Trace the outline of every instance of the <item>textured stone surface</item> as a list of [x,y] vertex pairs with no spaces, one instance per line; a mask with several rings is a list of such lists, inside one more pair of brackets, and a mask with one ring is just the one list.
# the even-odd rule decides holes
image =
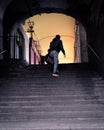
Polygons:
[[87,64],[61,64],[60,67],[60,77],[56,78],[51,76],[51,72],[48,65],[43,65],[25,67],[21,67],[17,65],[8,69],[8,74],[0,78],[0,130],[103,130],[104,128],[104,81],[96,72],[89,69]]

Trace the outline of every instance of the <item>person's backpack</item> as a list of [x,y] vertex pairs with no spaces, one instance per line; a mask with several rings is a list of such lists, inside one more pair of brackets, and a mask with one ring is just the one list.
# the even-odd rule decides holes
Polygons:
[[49,64],[54,64],[54,61],[52,57],[48,54],[46,54],[45,59],[46,63]]

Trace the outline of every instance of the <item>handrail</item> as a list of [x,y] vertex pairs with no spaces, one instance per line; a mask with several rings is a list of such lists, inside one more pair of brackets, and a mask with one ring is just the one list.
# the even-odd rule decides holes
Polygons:
[[104,61],[95,51],[88,43],[87,45],[88,47],[99,60],[103,63],[104,63]]
[[2,51],[1,50],[0,55],[6,52],[6,50]]

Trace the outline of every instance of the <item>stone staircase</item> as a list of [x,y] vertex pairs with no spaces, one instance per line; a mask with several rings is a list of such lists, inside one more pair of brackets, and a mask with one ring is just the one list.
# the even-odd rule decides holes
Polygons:
[[0,77],[0,130],[104,130],[104,82],[103,78],[98,75],[94,70],[90,70],[87,64],[62,64],[58,67],[60,67],[60,77],[52,77],[51,72],[48,65],[41,65],[29,66],[25,67],[14,63],[14,64],[9,65],[8,71],[4,75]]

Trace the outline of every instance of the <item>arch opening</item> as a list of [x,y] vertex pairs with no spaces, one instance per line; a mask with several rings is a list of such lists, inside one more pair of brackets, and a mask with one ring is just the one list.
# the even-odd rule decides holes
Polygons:
[[[24,30],[27,30],[28,28],[28,22],[29,20],[34,21],[35,24],[34,29],[35,33],[34,31],[33,37],[37,42],[38,46],[42,56],[45,56],[47,53],[48,47],[49,49],[49,44],[52,40],[56,34],[60,34],[61,38],[61,39],[63,42],[64,47],[66,52],[66,57],[65,59],[62,53],[59,54],[59,63],[70,63],[81,62],[81,53],[77,50],[81,51],[79,39],[78,40],[80,34],[77,32],[75,31],[80,31],[76,29],[76,19],[73,18],[64,14],[54,13],[52,13],[48,14],[44,13],[40,15],[36,15],[25,20],[25,24],[23,26]],[[28,37],[29,37],[29,33],[26,33]],[[87,58],[87,53],[86,56]]]
[[[37,40],[40,47],[42,57],[43,55],[44,57],[47,53],[48,47],[49,49],[49,44],[52,40],[56,34],[60,34],[61,38],[61,39],[63,42],[64,47],[66,52],[66,58],[63,57],[62,53],[59,54],[59,63],[73,63],[74,61],[74,50],[75,34],[75,19],[71,17],[67,16],[63,14],[59,14],[55,13],[47,14],[43,13],[40,17],[40,15],[36,15],[30,18],[31,20],[35,22],[34,30],[35,32],[33,36],[35,40]],[[27,23],[23,26],[25,30],[28,28],[28,19],[24,22]],[[27,36],[29,37],[29,35],[27,32]]]

